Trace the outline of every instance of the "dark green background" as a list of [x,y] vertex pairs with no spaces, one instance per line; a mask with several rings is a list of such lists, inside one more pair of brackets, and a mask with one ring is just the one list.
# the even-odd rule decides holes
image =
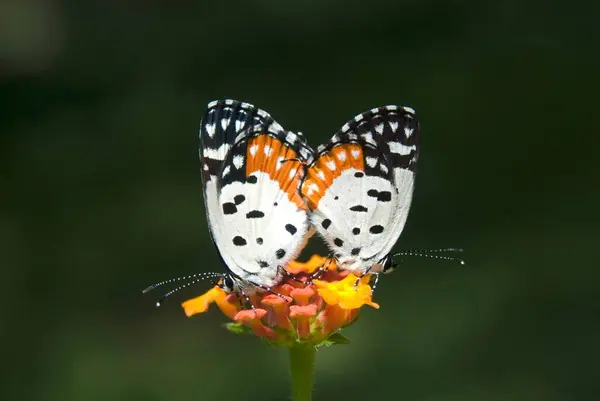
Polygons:
[[414,203],[405,231],[396,248],[462,246],[468,265],[405,258],[402,269],[381,281],[376,296],[381,310],[365,309],[356,325],[345,332],[354,342],[318,353],[316,400],[405,400],[442,401],[521,400],[593,400],[598,395],[598,253],[599,131],[599,6],[597,2],[548,1],[278,1],[274,0],[174,2],[169,6],[137,1],[79,1],[5,0],[0,7],[0,258],[2,266],[1,396],[2,400],[157,400],[289,400],[285,352],[264,347],[256,338],[230,335],[219,326],[226,320],[217,310],[188,320],[178,302],[206,291],[209,283],[197,286],[156,310],[153,305],[160,293],[141,297],[140,290],[151,282],[192,272],[222,270],[208,237],[201,192],[196,132],[207,102],[227,97],[248,101],[270,112],[286,129],[303,131],[314,146],[324,141],[347,120],[367,109],[387,103],[414,106],[422,122],[422,146]]

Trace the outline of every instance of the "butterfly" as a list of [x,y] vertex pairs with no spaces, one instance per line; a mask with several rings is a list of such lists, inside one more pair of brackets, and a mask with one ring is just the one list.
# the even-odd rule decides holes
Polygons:
[[298,255],[313,232],[310,227],[308,207],[298,190],[305,171],[303,167],[312,162],[314,154],[302,134],[285,130],[266,112],[248,103],[231,100],[210,102],[201,124],[200,135],[200,155],[205,206],[211,237],[226,270],[221,281],[225,290],[241,292],[249,295],[257,291],[268,291],[282,281],[286,264]]
[[328,143],[319,147],[313,161],[308,164],[307,172],[300,191],[306,199],[311,212],[311,223],[330,248],[339,268],[362,276],[369,273],[389,272],[394,266],[390,252],[402,233],[412,201],[417,162],[419,155],[419,122],[414,110],[408,107],[384,106],[362,113],[346,123],[331,139]]

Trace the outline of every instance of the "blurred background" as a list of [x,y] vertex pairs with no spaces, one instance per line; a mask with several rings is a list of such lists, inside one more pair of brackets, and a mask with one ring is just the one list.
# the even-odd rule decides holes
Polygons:
[[185,318],[179,302],[205,292],[210,283],[201,284],[154,309],[159,292],[142,296],[140,290],[152,282],[196,272],[223,269],[208,237],[201,190],[197,132],[207,102],[228,97],[248,101],[268,111],[287,129],[302,131],[314,146],[327,140],[345,121],[370,108],[390,103],[415,107],[422,123],[422,147],[413,208],[396,249],[456,246],[465,248],[466,266],[422,259],[405,259],[402,268],[381,280],[376,296],[381,310],[364,310],[359,321],[345,333],[353,342],[318,353],[315,400],[597,400],[599,372],[598,271],[598,200],[600,178],[598,105],[600,56],[597,2],[515,0],[503,1],[301,1],[249,0],[241,2],[179,1],[168,6],[159,2],[4,0],[0,4],[0,256],[2,271],[0,396],[4,400],[289,400],[286,353],[263,346],[256,338],[231,335],[220,326],[227,319],[215,309],[202,316]]

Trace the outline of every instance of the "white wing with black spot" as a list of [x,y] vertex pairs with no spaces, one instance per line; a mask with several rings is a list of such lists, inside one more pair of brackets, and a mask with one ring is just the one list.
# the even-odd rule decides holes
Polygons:
[[312,223],[334,253],[340,267],[359,273],[381,271],[380,262],[389,254],[403,230],[411,204],[418,153],[419,124],[413,109],[395,106],[385,106],[360,114],[348,122],[332,138],[328,144],[319,147],[315,160],[310,166],[302,190],[312,212],[311,217]]
[[309,224],[307,207],[299,192],[299,186],[304,173],[303,164],[312,162],[313,153],[301,134],[284,130],[269,114],[249,104],[230,100],[211,102],[203,120],[200,133],[201,143],[200,155],[203,172],[204,196],[210,231],[214,242],[228,270],[248,292],[261,288],[265,289],[277,284],[281,281],[282,268],[302,250],[309,234]]

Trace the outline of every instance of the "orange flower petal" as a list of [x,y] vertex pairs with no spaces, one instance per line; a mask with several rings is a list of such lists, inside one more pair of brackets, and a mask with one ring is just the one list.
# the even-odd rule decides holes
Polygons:
[[287,304],[285,300],[278,296],[274,294],[269,294],[265,296],[264,296],[261,302],[264,305],[268,305],[274,307]]
[[283,295],[288,296],[295,288],[295,287],[289,284],[285,283],[280,285],[274,290],[277,292]]
[[234,294],[229,294],[223,298],[220,297],[215,299],[215,302],[221,311],[228,317],[232,319],[239,310],[240,310],[241,306],[238,297]]
[[296,320],[296,331],[299,338],[308,338],[310,335],[310,318],[317,315],[317,307],[314,303],[309,305],[296,305],[290,306],[290,317]]
[[283,329],[290,329],[292,325],[289,319],[289,312],[288,303],[280,297],[274,294],[270,294],[265,296],[262,300],[262,304],[268,308],[268,313],[266,317],[267,322],[271,326],[277,326]]
[[249,323],[258,322],[267,314],[267,310],[256,308],[258,309],[251,309],[239,311],[234,317],[234,320],[239,323],[245,323],[243,324]]
[[257,308],[252,310],[243,310],[239,312],[234,316],[234,320],[239,323],[242,323],[247,326],[251,328],[255,335],[262,337],[266,337],[272,339],[274,339],[278,336],[276,332],[270,328],[265,326],[260,320],[267,314],[266,310]]
[[209,290],[204,294],[200,296],[186,301],[182,303],[182,307],[183,307],[186,314],[189,317],[195,314],[203,313],[207,311],[211,303],[219,301],[223,301],[228,295],[222,289],[216,286]]
[[292,318],[296,318],[301,316],[304,317],[309,317],[316,316],[317,312],[317,305],[313,304],[309,304],[311,305],[302,305],[304,306],[294,305],[290,306],[290,317]]
[[301,274],[299,273],[311,274],[325,264],[327,258],[319,255],[314,255],[306,262],[301,262],[293,261],[289,262],[285,270],[292,274]]
[[309,303],[310,299],[315,293],[314,289],[309,286],[307,286],[303,288],[297,288],[292,291],[291,291],[290,295],[296,302],[296,304],[301,305],[305,305]]

